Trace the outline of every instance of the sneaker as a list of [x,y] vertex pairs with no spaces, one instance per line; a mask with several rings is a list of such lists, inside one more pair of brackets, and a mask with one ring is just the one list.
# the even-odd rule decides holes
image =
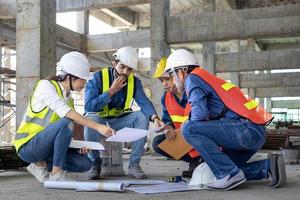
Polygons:
[[67,171],[60,170],[60,171],[56,173],[53,176],[50,172],[49,177],[49,181],[74,181],[67,172]]
[[274,188],[278,188],[282,186],[286,183],[286,177],[285,164],[284,159],[282,154],[272,154],[270,158],[270,171],[272,179],[270,184],[269,185],[269,186]]
[[39,166],[34,163],[31,163],[30,165],[26,167],[26,170],[34,176],[40,183],[44,183],[44,181],[48,178],[49,174],[48,170],[45,168]]
[[185,178],[191,178],[194,170],[197,166],[203,162],[203,161],[200,157],[200,160],[191,160],[193,161],[189,162],[189,166],[188,170],[182,171],[182,177]]
[[92,165],[88,176],[89,180],[98,180],[100,179],[100,175],[101,171],[102,160],[101,158],[97,158],[96,160],[92,162]]
[[246,181],[246,179],[244,174],[241,169],[237,174],[231,177],[232,176],[228,175],[221,179],[216,180],[215,182],[209,183],[208,182],[207,187],[208,189],[217,190],[229,190],[234,188],[238,186],[244,182]]
[[129,167],[129,176],[133,178],[139,179],[143,179],[147,178],[145,174],[139,165],[140,164],[134,164],[130,166]]

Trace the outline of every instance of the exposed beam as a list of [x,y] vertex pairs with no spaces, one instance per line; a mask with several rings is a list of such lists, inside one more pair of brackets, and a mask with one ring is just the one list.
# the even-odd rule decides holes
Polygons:
[[300,87],[275,87],[273,88],[257,88],[256,91],[255,96],[259,98],[266,97],[296,97],[300,96]]
[[[59,25],[56,25],[56,40],[58,45],[62,46],[66,46],[79,51],[85,51],[86,49],[86,39],[84,35],[77,33]],[[16,28],[7,25],[2,23],[0,23],[0,44],[7,46],[15,46],[16,42]]]
[[134,23],[134,12],[126,8],[112,8],[110,9],[101,9],[103,12],[120,21],[128,26],[133,25]]
[[296,109],[300,109],[300,100],[279,100],[277,101],[272,101],[272,108],[281,108]]
[[2,1],[0,4],[0,19],[7,19],[16,18],[16,0],[11,0],[9,1],[5,1],[5,3]]
[[[90,10],[101,9],[105,9],[109,8],[109,10],[117,16],[121,21],[133,24],[134,12],[128,9],[124,8],[120,8],[120,7],[124,7],[132,5],[149,3],[151,1],[149,0],[111,0],[113,1],[105,0],[56,0],[57,2],[57,12],[77,11]],[[0,4],[0,19],[6,19],[15,18],[16,16],[16,0],[11,0]]]
[[143,4],[148,3],[151,1],[149,0],[57,0],[57,11],[60,12],[75,11],[84,10],[88,10],[104,8],[108,8],[125,7],[132,5]]
[[87,51],[89,52],[93,52],[110,51],[115,50],[124,46],[132,46],[136,48],[150,47],[150,31],[148,30],[138,30],[140,31],[135,31],[123,32],[108,34],[94,35],[90,35],[88,36],[87,45],[88,46]]
[[65,45],[79,51],[86,51],[86,37],[82,34],[72,31],[59,25],[56,25],[56,40],[59,45]]
[[300,49],[300,40],[299,42],[295,42],[291,43],[293,42],[285,43],[281,43],[267,44],[263,44],[262,42],[263,49],[266,50],[271,50],[286,49]]
[[269,73],[267,74],[240,74],[240,87],[245,88],[258,88],[277,87],[285,87],[300,86],[300,73]]
[[91,15],[104,22],[118,29],[119,28],[123,28],[128,26],[126,25],[120,21],[103,12],[103,11],[99,9],[97,10],[92,10],[90,11],[90,15]]
[[300,3],[299,5],[275,7],[254,9],[238,10],[222,12],[216,12],[205,14],[201,14],[178,16],[172,16],[168,18],[167,29],[167,39],[170,44],[177,43],[197,42],[220,41],[236,39],[258,38],[288,36],[295,36],[300,35],[300,23],[291,23],[300,21]]
[[217,57],[216,72],[230,72],[251,71],[260,70],[283,69],[295,69],[300,68],[300,49],[288,49],[284,50],[280,50],[264,51],[259,52],[251,51],[238,53],[218,54]]
[[16,27],[12,27],[2,23],[0,23],[0,44],[6,46],[15,46],[16,37],[15,28]]

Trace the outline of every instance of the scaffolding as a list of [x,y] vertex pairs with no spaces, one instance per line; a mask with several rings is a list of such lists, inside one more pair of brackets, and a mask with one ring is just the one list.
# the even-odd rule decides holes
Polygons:
[[0,145],[3,146],[11,145],[12,143],[15,132],[15,120],[16,108],[15,104],[16,88],[16,73],[15,69],[16,55],[15,51],[4,47],[1,47],[1,56],[0,79],[0,121],[1,119],[0,126]]

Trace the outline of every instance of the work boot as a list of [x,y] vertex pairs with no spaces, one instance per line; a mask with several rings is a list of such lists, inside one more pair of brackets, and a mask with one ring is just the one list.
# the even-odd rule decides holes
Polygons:
[[26,170],[32,174],[40,183],[44,183],[44,182],[48,177],[49,173],[47,169],[39,166],[34,163],[32,163],[26,167]]
[[269,185],[269,186],[274,188],[278,188],[282,186],[286,183],[286,177],[285,164],[284,159],[282,154],[272,154],[270,158],[270,172],[272,179],[270,184]]
[[143,179],[147,178],[147,177],[143,171],[138,163],[136,163],[129,166],[129,171],[128,173],[130,177],[138,179]]
[[98,180],[100,179],[100,175],[101,171],[102,160],[101,158],[97,158],[97,159],[94,160],[96,161],[92,161],[92,165],[88,176],[89,180]]
[[237,174],[233,175],[228,175],[221,179],[217,179],[216,181],[207,184],[207,189],[216,190],[229,190],[234,188],[238,186],[244,182],[246,181],[245,175],[244,174],[242,170],[240,170]]
[[182,171],[182,177],[185,178],[191,178],[194,170],[197,166],[203,162],[202,158],[198,159],[200,160],[191,160],[193,161],[189,162],[189,166],[188,170]]

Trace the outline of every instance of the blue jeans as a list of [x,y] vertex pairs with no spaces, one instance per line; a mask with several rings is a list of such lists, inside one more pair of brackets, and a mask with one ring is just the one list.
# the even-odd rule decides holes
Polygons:
[[[201,155],[204,160],[211,169],[216,177],[220,179],[228,175],[233,175],[242,170],[248,180],[258,180],[268,178],[269,164],[269,160],[258,161],[250,163],[246,163],[263,145],[265,141],[265,131],[263,126],[254,124],[248,120],[240,119],[229,119],[223,118],[219,120],[201,121],[190,121],[185,124],[182,129],[183,134],[187,142],[191,144]],[[223,146],[223,151],[219,150],[219,146]]]
[[[105,125],[107,121],[111,127],[112,128],[117,131],[125,127],[135,128],[147,130],[149,125],[149,121],[145,115],[140,111],[138,111],[116,118],[109,118],[111,119],[102,118],[98,115],[95,113],[88,113],[87,112],[86,117],[96,122]],[[130,156],[129,165],[130,166],[133,164],[138,164],[144,151],[144,146],[146,141],[146,137],[145,137],[133,142],[132,143],[132,151]],[[99,142],[101,137],[102,140],[103,138],[96,130],[85,127],[84,128],[84,136],[86,141],[90,141]],[[93,161],[99,157],[100,153],[99,151],[93,151],[87,156]]]
[[33,162],[43,161],[47,162],[49,172],[52,170],[52,166],[56,166],[68,171],[73,172],[83,172],[88,171],[91,167],[91,161],[88,157],[78,153],[75,149],[69,149],[69,145],[72,138],[73,132],[73,123],[70,119],[63,118],[58,121],[52,124],[32,138],[30,141],[23,145],[19,151],[19,155],[21,159],[29,163],[35,163]]
[[[163,156],[170,158],[171,158],[173,157],[169,155],[169,154],[162,150],[158,147],[159,144],[166,139],[166,136],[164,134],[158,135],[157,136],[153,138],[152,145],[153,148],[155,152]],[[181,160],[189,163],[195,161],[199,161],[200,157],[200,156],[193,158],[192,158],[187,154],[186,154],[181,158],[179,159]]]

